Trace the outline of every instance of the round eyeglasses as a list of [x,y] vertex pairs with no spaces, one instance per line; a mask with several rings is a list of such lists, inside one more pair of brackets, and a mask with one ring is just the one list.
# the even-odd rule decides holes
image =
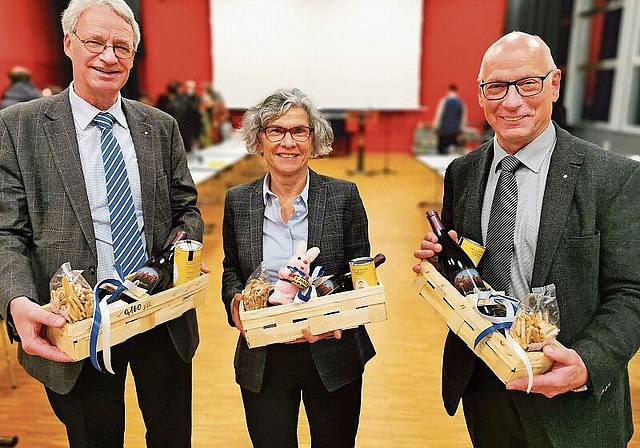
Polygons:
[[130,59],[135,55],[136,51],[131,47],[125,44],[109,45],[97,40],[91,39],[81,39],[73,30],[73,35],[81,42],[88,51],[94,54],[100,54],[104,52],[107,48],[111,47],[116,57],[120,59]]
[[510,86],[514,86],[518,94],[523,97],[529,97],[534,96],[542,92],[544,85],[544,80],[556,69],[552,69],[543,76],[538,76],[522,78],[514,81],[501,81],[481,83],[480,87],[485,98],[492,101],[500,100],[506,97]]
[[287,133],[290,134],[292,139],[298,142],[306,142],[310,137],[313,132],[312,128],[305,126],[298,126],[290,128],[286,128],[278,126],[268,126],[262,129],[267,139],[272,142],[278,142],[282,141]]

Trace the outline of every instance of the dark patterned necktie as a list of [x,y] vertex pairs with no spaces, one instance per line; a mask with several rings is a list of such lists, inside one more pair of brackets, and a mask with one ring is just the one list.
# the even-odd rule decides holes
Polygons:
[[136,218],[134,203],[124,159],[121,148],[113,133],[113,125],[115,118],[110,114],[101,112],[93,119],[101,130],[100,142],[104,167],[113,243],[113,250],[116,266],[119,266],[122,275],[125,276],[137,270],[144,262],[146,257],[139,226]]
[[511,263],[513,254],[515,224],[518,200],[517,183],[515,173],[522,164],[516,157],[510,155],[503,158],[500,163],[501,169],[492,204],[488,226],[486,242],[486,250],[482,262],[482,274],[483,280],[490,284],[494,290],[509,292]]

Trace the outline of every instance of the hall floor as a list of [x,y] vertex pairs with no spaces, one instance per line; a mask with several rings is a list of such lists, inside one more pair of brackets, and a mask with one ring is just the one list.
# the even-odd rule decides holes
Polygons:
[[[440,398],[440,373],[442,348],[447,328],[443,320],[411,287],[414,276],[411,267],[415,261],[411,255],[429,226],[423,214],[430,208],[441,208],[442,180],[439,174],[410,155],[376,154],[365,157],[364,166],[358,167],[355,155],[312,161],[311,167],[318,172],[350,179],[357,183],[369,215],[372,253],[384,252],[388,261],[378,268],[378,275],[386,290],[388,321],[370,324],[368,328],[378,354],[367,366],[364,378],[363,407],[357,443],[358,448],[469,448],[470,444],[461,413],[452,418],[445,413]],[[193,448],[247,448],[251,446],[246,430],[240,394],[234,380],[232,363],[237,331],[228,326],[220,298],[222,201],[225,189],[231,185],[261,175],[261,160],[251,157],[200,185],[200,204],[207,226],[203,257],[213,271],[206,302],[198,311],[202,342],[194,360],[194,409]],[[13,366],[18,388],[10,389],[8,369],[0,343],[0,435],[19,435],[18,448],[67,447],[64,429],[52,414],[41,386],[25,374],[14,360]],[[126,448],[144,447],[144,426],[136,406],[133,381],[128,382]],[[636,428],[640,423],[640,358],[636,357],[630,367]],[[308,427],[302,413],[299,428],[300,447],[309,447]],[[640,436],[636,435],[629,446],[640,448]]]

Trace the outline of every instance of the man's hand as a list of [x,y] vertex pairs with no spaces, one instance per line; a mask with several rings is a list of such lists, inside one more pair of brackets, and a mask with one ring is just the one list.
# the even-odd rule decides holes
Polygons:
[[[548,345],[543,348],[544,355],[555,361],[551,371],[542,375],[535,375],[533,378],[533,386],[530,392],[542,394],[549,398],[584,386],[588,380],[588,371],[582,359],[576,351],[555,345]],[[522,377],[510,381],[505,387],[510,390],[519,390],[526,391],[528,382],[527,378]]]
[[[432,232],[428,232],[420,244],[420,249],[414,251],[414,257],[420,260],[426,260],[434,257],[442,250],[442,246],[438,242],[437,236]],[[450,230],[448,233],[453,240],[457,242],[458,236],[454,230]],[[417,273],[421,272],[420,264],[419,263],[413,266],[413,271]]]
[[74,360],[55,346],[48,340],[42,336],[45,327],[51,327],[62,328],[66,322],[65,318],[61,316],[43,309],[38,305],[30,300],[26,297],[17,297],[10,302],[9,309],[15,328],[21,340],[23,350],[28,354],[35,355],[58,362],[73,362]]

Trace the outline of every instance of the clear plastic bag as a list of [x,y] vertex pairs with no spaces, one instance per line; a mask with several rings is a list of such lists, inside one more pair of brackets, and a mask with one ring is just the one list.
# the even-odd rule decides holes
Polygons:
[[89,285],[82,275],[82,271],[78,270],[72,270],[69,262],[66,262],[59,268],[50,281],[50,302],[52,312],[63,316],[70,324],[93,316],[94,298],[93,290]]
[[533,288],[533,292],[526,295],[520,302],[520,306],[510,330],[510,334],[518,343],[522,348],[528,351],[536,351],[541,350],[543,346],[553,343],[559,333],[560,321],[558,305],[557,303],[555,285],[551,284],[538,288]]
[[266,267],[263,260],[257,268],[256,268],[247,281],[242,293],[244,297],[244,307],[246,311],[258,309],[266,307],[268,299],[273,287],[268,281],[266,273]]

